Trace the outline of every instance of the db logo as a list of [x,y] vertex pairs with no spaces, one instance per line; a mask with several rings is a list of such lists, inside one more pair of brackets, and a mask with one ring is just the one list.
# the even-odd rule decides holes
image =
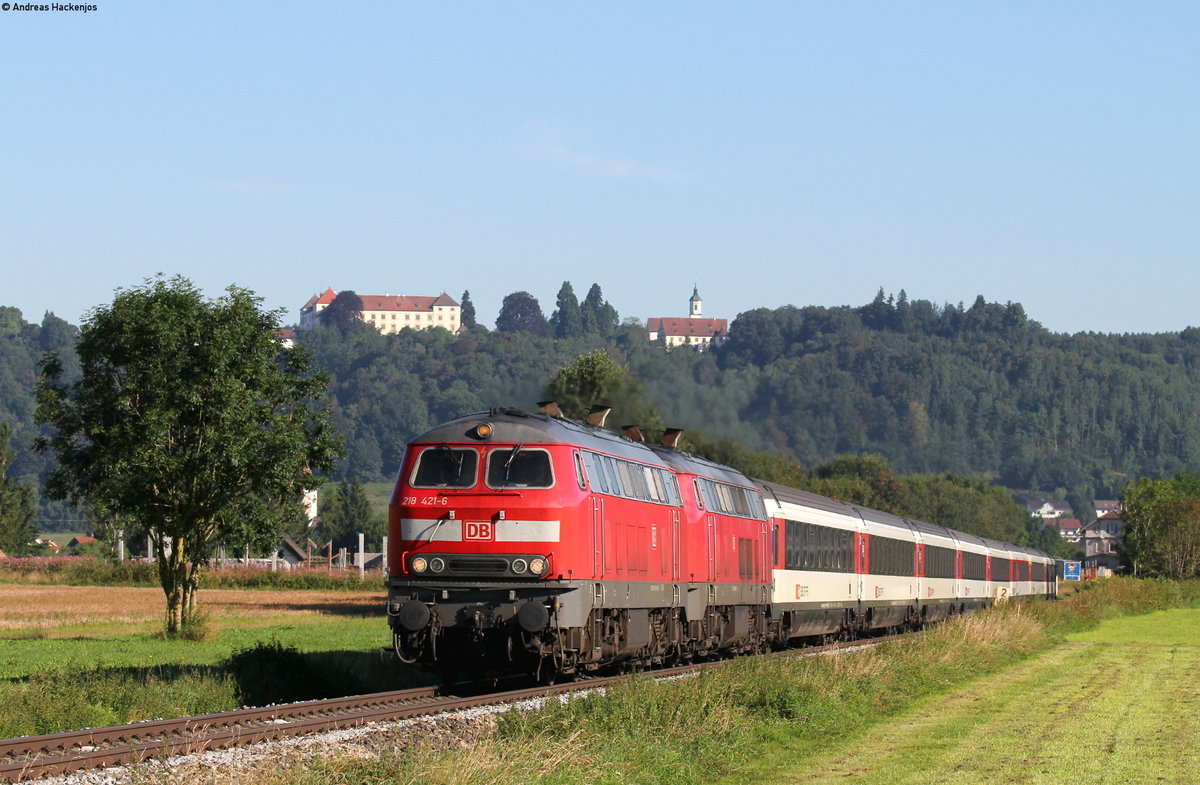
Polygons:
[[494,525],[490,522],[465,522],[464,539],[469,540],[492,540],[494,537]]

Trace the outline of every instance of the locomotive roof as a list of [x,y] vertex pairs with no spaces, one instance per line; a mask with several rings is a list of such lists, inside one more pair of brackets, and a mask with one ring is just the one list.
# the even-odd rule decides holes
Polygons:
[[[437,443],[563,443],[591,449],[645,463],[667,466],[675,470],[752,488],[754,483],[738,471],[679,449],[633,441],[614,432],[561,417],[509,408],[498,408],[463,416],[425,432],[413,440],[412,444]],[[490,423],[494,428],[492,437],[484,441],[473,435],[474,428],[482,422]]]
[[731,484],[749,487],[754,487],[755,483],[743,474],[730,467],[719,464],[705,458],[674,448],[659,446],[651,446],[651,450],[676,471],[699,475],[704,477],[723,481]]
[[[411,444],[432,443],[476,443],[481,445],[492,443],[560,443],[586,447],[638,461],[663,465],[663,461],[645,444],[634,442],[610,431],[562,418],[510,408],[504,408],[469,414],[438,426],[415,438]],[[493,434],[489,439],[481,440],[473,434],[476,426],[485,421],[493,426]]]

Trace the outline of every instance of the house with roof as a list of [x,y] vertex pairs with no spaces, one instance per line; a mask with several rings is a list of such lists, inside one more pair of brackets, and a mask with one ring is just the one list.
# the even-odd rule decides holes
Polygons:
[[1068,518],[1056,518],[1054,524],[1057,528],[1059,535],[1064,539],[1073,543],[1080,543],[1082,536],[1082,524],[1078,519]]
[[1034,503],[1027,505],[1027,509],[1031,515],[1044,519],[1057,519],[1073,513],[1072,508],[1067,502],[1052,500],[1040,504]]
[[647,323],[650,341],[664,341],[668,348],[676,346],[692,346],[702,349],[712,345],[718,345],[728,338],[728,319],[702,317],[702,301],[696,285],[689,301],[689,315],[685,317],[660,317],[650,318]]
[[1097,569],[1102,568],[1116,572],[1123,566],[1120,555],[1123,545],[1124,522],[1119,512],[1109,511],[1081,529],[1081,536],[1085,553],[1083,565],[1084,569]]
[[[452,332],[458,332],[461,326],[461,305],[443,291],[438,297],[383,294],[385,295],[358,295],[362,302],[361,319],[385,334],[397,333],[405,327],[419,330],[442,327]],[[333,302],[338,294],[328,287],[324,292],[309,299],[301,309],[299,329],[303,331],[313,329],[320,325],[320,313]]]
[[1093,508],[1097,519],[1109,513],[1115,513],[1119,514],[1121,511],[1121,504],[1119,500],[1093,500]]

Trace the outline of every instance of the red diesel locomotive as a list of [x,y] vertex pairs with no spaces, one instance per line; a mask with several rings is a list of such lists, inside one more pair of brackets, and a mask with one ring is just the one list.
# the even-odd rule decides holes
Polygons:
[[[800,636],[843,634],[930,620],[1004,596],[1053,593],[1053,562],[1045,555],[752,480],[733,470],[675,448],[678,431],[669,431],[660,445],[646,445],[635,427],[619,434],[603,429],[603,412],[584,423],[566,419],[549,403],[539,414],[504,408],[459,418],[425,433],[409,444],[390,505],[388,613],[396,654],[406,662],[436,663],[450,670],[489,668],[557,675],[586,671],[622,661],[646,665],[768,648]],[[1012,576],[991,576],[993,557],[1005,559]],[[976,578],[975,559],[982,559],[986,571]],[[924,566],[929,556],[936,562],[932,575]]]

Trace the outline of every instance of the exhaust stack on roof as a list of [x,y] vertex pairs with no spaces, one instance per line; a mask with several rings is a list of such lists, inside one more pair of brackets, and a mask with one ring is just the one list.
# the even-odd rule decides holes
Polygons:
[[623,435],[631,441],[638,443],[645,443],[645,438],[637,425],[626,425],[622,427]]
[[553,417],[563,417],[562,412],[556,401],[544,401],[536,403],[540,413]]
[[679,440],[684,432],[681,428],[668,428],[661,437],[660,441],[663,446],[674,448],[678,447]]
[[590,412],[585,418],[585,422],[589,425],[596,427],[603,427],[605,423],[606,418],[611,411],[611,407],[600,405],[593,405]]

